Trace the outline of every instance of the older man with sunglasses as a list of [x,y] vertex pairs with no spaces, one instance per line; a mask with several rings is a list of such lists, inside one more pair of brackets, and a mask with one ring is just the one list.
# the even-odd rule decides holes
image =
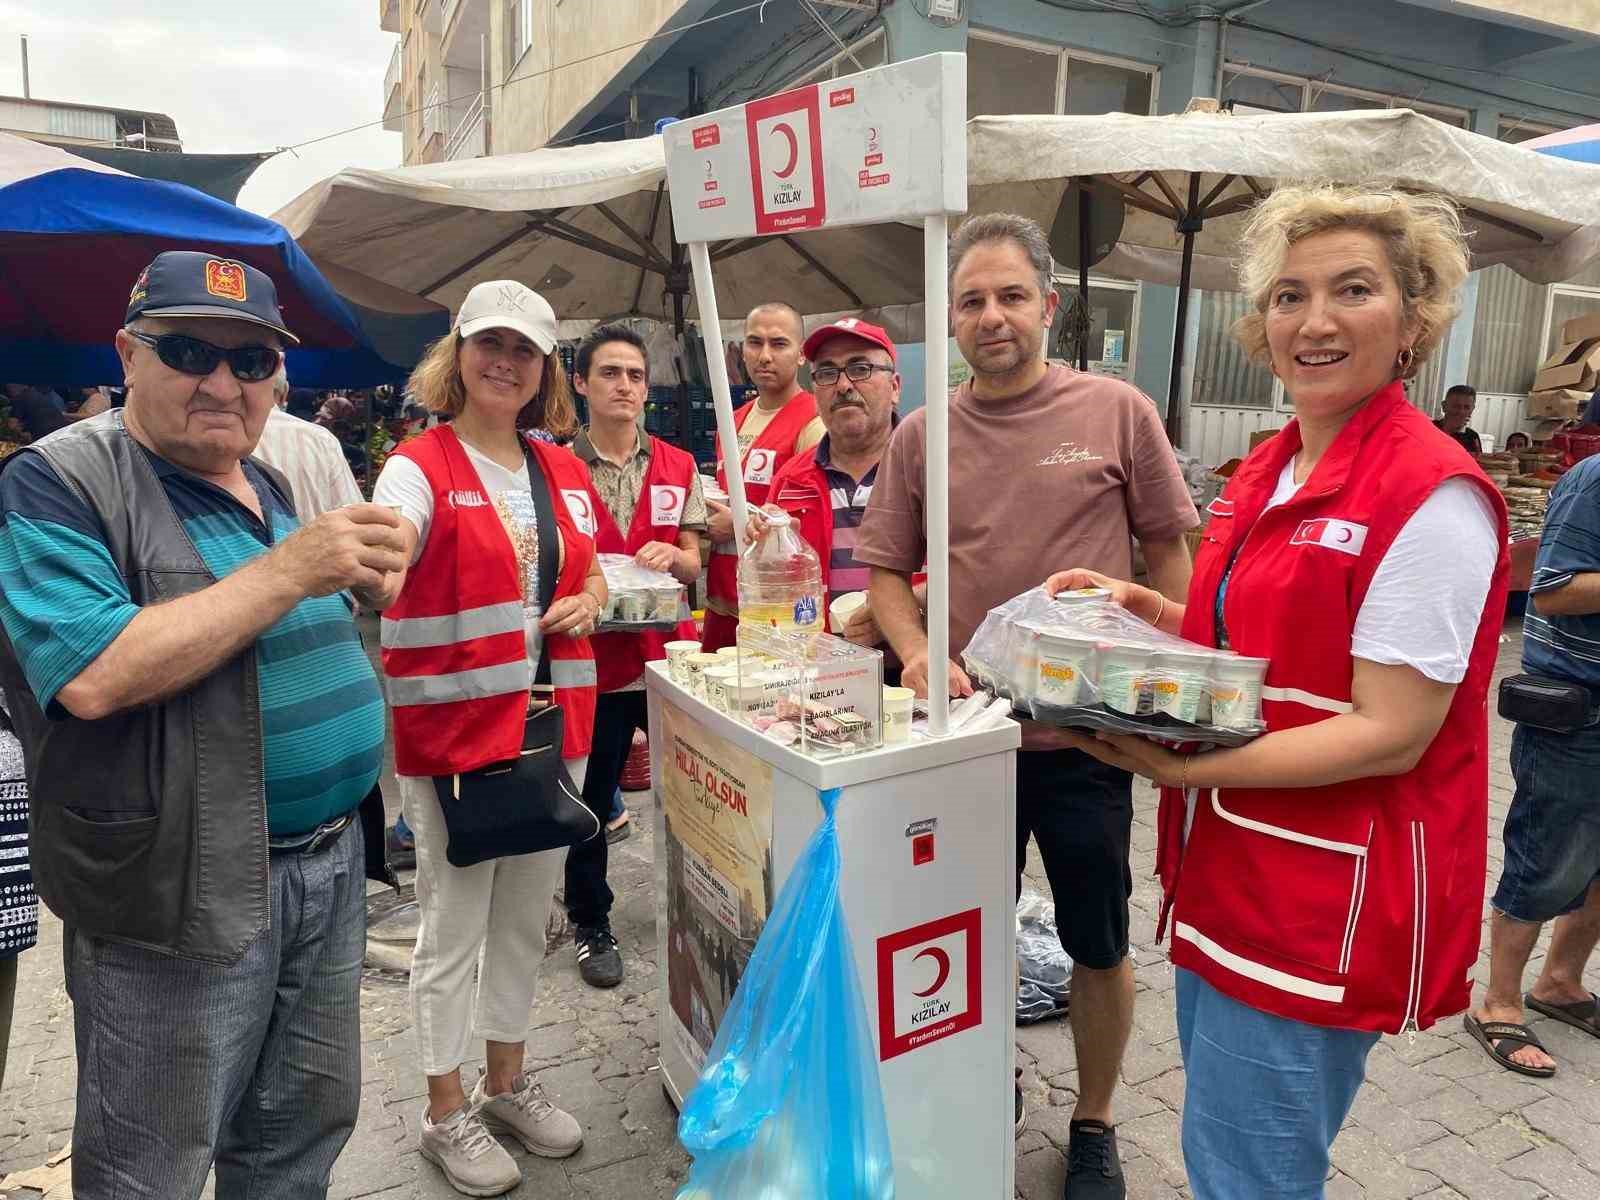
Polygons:
[[274,401],[274,381],[289,334],[270,278],[243,264],[195,252],[160,254],[136,282],[116,344],[128,390],[126,406],[76,423],[6,459],[0,481],[0,681],[25,749],[30,780],[33,867],[39,895],[62,920],[79,1068],[72,1179],[78,1197],[198,1197],[214,1164],[219,1200],[325,1197],[332,1165],[354,1126],[360,1095],[359,986],[364,947],[365,829],[374,829],[381,868],[381,814],[361,810],[383,763],[384,701],[352,623],[350,599],[406,565],[398,518],[381,506],[353,504],[301,525],[283,476],[250,457]]

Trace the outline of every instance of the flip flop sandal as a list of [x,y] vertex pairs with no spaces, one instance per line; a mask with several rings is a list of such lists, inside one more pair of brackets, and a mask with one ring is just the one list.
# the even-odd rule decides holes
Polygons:
[[1529,993],[1524,996],[1526,1005],[1535,1011],[1581,1030],[1600,1039],[1600,998],[1592,992],[1588,1000],[1565,1005],[1542,1001]]
[[[1463,1015],[1463,1026],[1497,1063],[1508,1070],[1535,1078],[1549,1078],[1555,1074],[1555,1067],[1528,1067],[1514,1061],[1508,1056],[1523,1046],[1532,1046],[1548,1053],[1536,1035],[1524,1025],[1507,1022],[1478,1022],[1470,1012]],[[1513,1043],[1511,1050],[1503,1052],[1501,1048],[1506,1042]]]

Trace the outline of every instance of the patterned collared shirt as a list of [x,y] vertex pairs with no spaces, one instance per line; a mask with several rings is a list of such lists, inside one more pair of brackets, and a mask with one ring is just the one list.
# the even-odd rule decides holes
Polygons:
[[[595,449],[586,426],[573,441],[571,449],[588,467],[597,493],[625,537],[632,524],[636,507],[651,460],[650,438],[640,434],[635,451],[621,466],[604,457]],[[707,512],[699,472],[693,475],[680,526],[680,532],[704,533],[707,528]]]
[[815,462],[822,471],[829,487],[832,514],[833,536],[830,561],[824,567],[828,591],[833,595],[866,590],[870,576],[870,566],[857,563],[854,554],[858,530],[864,516],[875,483],[878,466],[875,462],[859,481],[831,463],[831,439],[825,436],[815,450]]

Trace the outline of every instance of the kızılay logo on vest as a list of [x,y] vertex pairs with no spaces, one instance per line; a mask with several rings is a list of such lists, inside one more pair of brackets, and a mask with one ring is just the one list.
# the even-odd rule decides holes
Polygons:
[[482,492],[472,490],[453,490],[447,495],[452,508],[465,508],[484,507],[488,506],[488,501]]

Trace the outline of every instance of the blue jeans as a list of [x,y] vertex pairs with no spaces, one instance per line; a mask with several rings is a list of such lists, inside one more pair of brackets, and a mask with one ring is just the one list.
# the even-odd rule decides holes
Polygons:
[[84,1200],[194,1200],[215,1163],[217,1200],[322,1200],[332,1167],[355,1125],[361,1088],[360,987],[365,941],[364,847],[359,820],[317,853],[274,855],[270,862],[270,926],[232,964],[201,963],[66,930],[64,947],[67,987],[73,1002],[79,1071],[72,1160],[74,1194]]
[[1329,1167],[1329,1149],[1363,1082],[1366,1057],[1380,1036],[1375,1033],[1319,1027],[1271,1015],[1227,997],[1189,970],[1176,970],[1177,1021],[1186,1078],[1181,1144],[1194,1200],[1321,1200]]
[[1590,884],[1600,881],[1600,801],[1594,782],[1600,775],[1600,726],[1568,732],[1552,732],[1520,724],[1513,731],[1510,764],[1517,787],[1503,827],[1503,870],[1492,900],[1494,909],[1519,922],[1543,922],[1583,907]]

